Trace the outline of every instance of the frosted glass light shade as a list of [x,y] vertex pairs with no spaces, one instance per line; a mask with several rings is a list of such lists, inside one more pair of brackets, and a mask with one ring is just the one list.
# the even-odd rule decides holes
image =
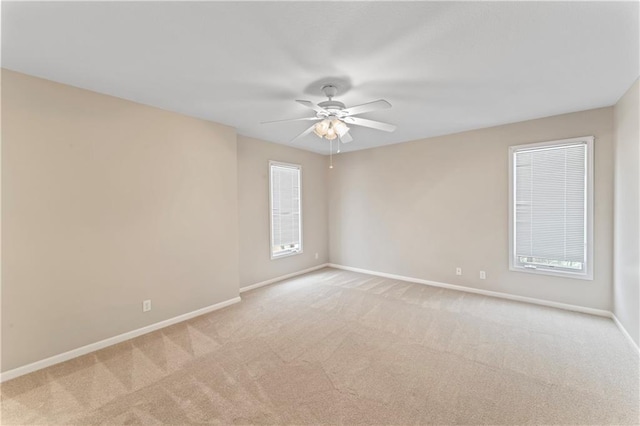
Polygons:
[[327,132],[330,128],[330,123],[329,121],[325,119],[320,122],[317,123],[314,128],[314,133],[320,137],[322,137],[321,138],[327,134]]
[[349,128],[344,122],[337,120],[336,120],[332,123],[332,127],[337,135],[341,137],[349,130]]
[[339,119],[335,118],[329,119],[327,118],[317,123],[314,127],[314,133],[321,138],[324,138],[328,140],[333,140],[340,136],[341,137],[346,134],[349,129],[346,124]]

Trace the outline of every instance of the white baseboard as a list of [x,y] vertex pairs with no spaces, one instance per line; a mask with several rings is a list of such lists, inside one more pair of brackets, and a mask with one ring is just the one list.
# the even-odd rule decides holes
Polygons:
[[[640,354],[640,349],[614,314],[608,311],[515,295],[438,282],[392,274],[335,264],[327,263],[240,288],[240,293],[271,284],[275,282],[317,270],[328,266],[334,268],[420,284],[517,301],[552,307],[611,318],[635,350]],[[162,321],[78,348],[4,372],[0,374],[0,383],[104,348],[151,332],[195,317],[221,309],[241,301],[240,296]]]
[[204,314],[218,310],[241,301],[241,297],[236,297],[231,299],[162,321],[134,330],[84,346],[38,361],[4,372],[0,374],[0,382],[4,382],[23,375],[57,364],[104,348],[136,337]]
[[618,327],[627,340],[639,355],[640,355],[640,348],[636,342],[633,339],[622,324],[618,319],[615,314],[611,313],[611,317],[614,322]]
[[240,293],[242,293],[283,280],[307,273],[329,266],[328,262],[323,264],[319,265],[303,270],[281,276],[260,282],[240,288]]
[[546,306],[589,314],[611,318],[612,314],[609,311],[567,304],[540,299],[533,298],[492,291],[457,285],[415,278],[375,271],[335,264],[329,264],[329,267],[393,279],[443,288],[505,299]]

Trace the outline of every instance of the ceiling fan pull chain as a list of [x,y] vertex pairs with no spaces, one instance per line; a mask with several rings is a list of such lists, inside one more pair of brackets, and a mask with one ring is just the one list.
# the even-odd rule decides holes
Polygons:
[[328,168],[332,169],[333,168],[332,157],[332,145],[333,139],[331,139],[330,142],[330,167]]

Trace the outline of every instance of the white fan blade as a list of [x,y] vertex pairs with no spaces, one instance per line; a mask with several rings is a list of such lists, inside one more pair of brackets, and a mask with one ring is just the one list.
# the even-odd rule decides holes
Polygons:
[[387,101],[383,99],[375,101],[355,106],[342,110],[345,113],[349,115],[353,115],[385,109],[391,108],[392,105]]
[[389,132],[393,132],[396,128],[396,126],[391,124],[371,120],[362,118],[354,117],[345,117],[343,120],[348,123],[361,126]]
[[261,122],[261,124],[266,124],[282,122],[301,121],[314,121],[321,120],[321,118],[315,117],[304,117],[306,118],[286,119],[281,120],[267,121]]
[[339,138],[342,143],[348,143],[354,140],[353,139],[352,136],[351,138],[349,131]]
[[303,100],[296,100],[296,102],[304,106],[317,112],[320,112],[329,114],[329,112],[325,109],[309,101]]
[[314,124],[299,134],[290,141],[290,143],[292,143],[305,136],[312,132],[314,130],[315,124]]

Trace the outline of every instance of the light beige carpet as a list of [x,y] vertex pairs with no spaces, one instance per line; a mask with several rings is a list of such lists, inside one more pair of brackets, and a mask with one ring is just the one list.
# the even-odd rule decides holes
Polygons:
[[353,424],[639,424],[639,358],[610,319],[330,269],[325,269],[243,294],[242,303],[2,384],[2,424],[187,424],[192,423]]

